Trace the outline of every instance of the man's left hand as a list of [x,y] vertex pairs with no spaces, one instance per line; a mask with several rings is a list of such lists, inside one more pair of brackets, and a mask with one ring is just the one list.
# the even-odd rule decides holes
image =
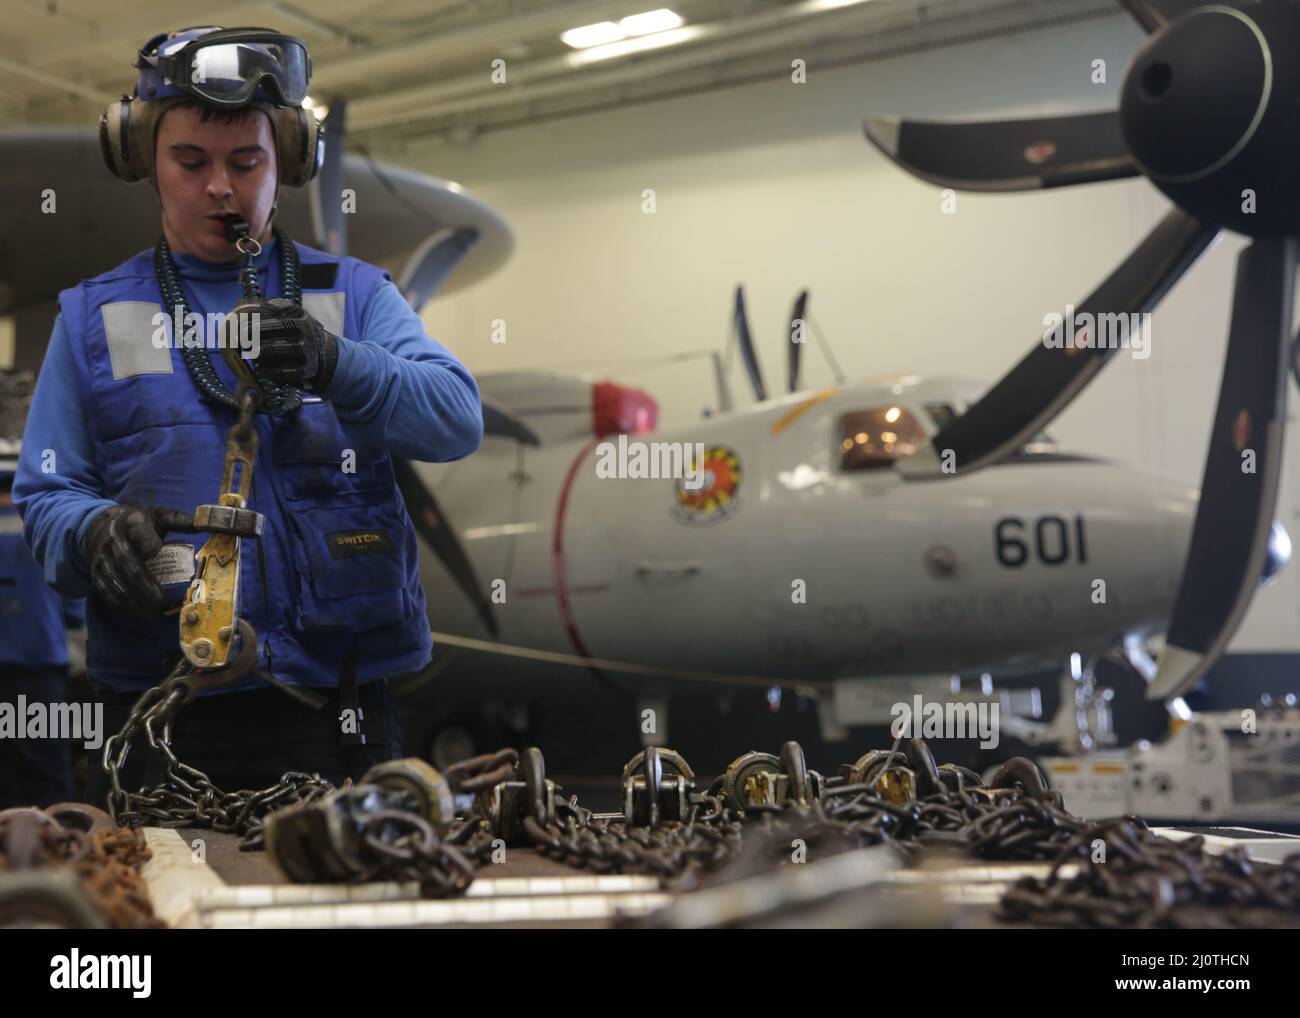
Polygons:
[[316,392],[324,391],[334,373],[338,356],[338,339],[299,305],[283,298],[242,303],[233,314],[254,313],[258,315],[258,348],[253,359],[259,372],[268,380],[277,384],[304,387]]

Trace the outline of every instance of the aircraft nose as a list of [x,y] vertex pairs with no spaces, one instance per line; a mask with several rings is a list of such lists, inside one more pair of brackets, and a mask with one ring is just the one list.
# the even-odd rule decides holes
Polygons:
[[1160,553],[1171,565],[1173,582],[1177,583],[1182,572],[1199,501],[1199,492],[1195,487],[1164,480],[1149,482],[1151,518],[1157,529],[1156,542],[1160,549]]

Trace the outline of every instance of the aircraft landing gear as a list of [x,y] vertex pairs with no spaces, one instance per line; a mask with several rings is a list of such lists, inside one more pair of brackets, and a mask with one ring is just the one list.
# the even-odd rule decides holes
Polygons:
[[1095,657],[1084,658],[1080,653],[1072,653],[1063,666],[1059,679],[1060,701],[1052,720],[1044,725],[1018,719],[1012,734],[1029,745],[1039,747],[1050,746],[1067,755],[1089,752],[1116,744],[1111,705],[1113,690],[1098,686],[1094,675]]
[[532,719],[526,706],[495,703],[489,703],[478,707],[467,707],[453,711],[423,729],[416,739],[413,750],[427,759],[440,771],[455,763],[486,752],[492,752],[503,747],[527,745],[531,733]]

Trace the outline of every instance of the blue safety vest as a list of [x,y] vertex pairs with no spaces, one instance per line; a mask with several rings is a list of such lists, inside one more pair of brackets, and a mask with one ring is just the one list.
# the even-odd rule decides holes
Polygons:
[[[260,634],[260,667],[289,683],[321,687],[337,686],[344,658],[355,654],[358,682],[418,670],[432,656],[425,596],[419,581],[416,536],[385,450],[368,447],[349,434],[327,401],[274,417],[256,415],[259,448],[249,506],[267,517],[263,538],[242,542],[239,612]],[[217,502],[228,434],[237,413],[201,396],[175,342],[159,349],[149,322],[163,310],[151,251],[144,251],[108,272],[60,293],[59,304],[80,379],[105,499],[193,511],[197,505]],[[87,668],[91,682],[117,689],[144,689],[157,683],[178,656],[178,618],[171,614],[146,627],[130,627],[109,616],[93,596],[87,602]],[[364,308],[386,277],[382,270],[353,258],[333,256],[299,244],[304,307],[336,334],[358,338]],[[280,294],[278,257],[271,251],[264,294]],[[183,576],[164,586],[170,605],[179,604],[188,583]],[[233,393],[237,384],[218,353],[210,353],[219,377]],[[200,548],[205,536],[170,534],[166,541]],[[229,312],[230,308],[201,307],[182,277],[192,312]]]
[[[68,664],[65,621],[65,601],[45,583],[43,573],[23,539],[21,521],[9,495],[0,493],[0,670],[7,666],[35,669]],[[0,687],[0,698],[7,692]]]

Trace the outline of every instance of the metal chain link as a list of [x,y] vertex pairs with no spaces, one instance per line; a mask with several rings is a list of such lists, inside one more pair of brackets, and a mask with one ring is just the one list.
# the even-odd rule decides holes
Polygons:
[[[35,809],[13,809],[0,812],[0,876],[45,869],[66,870],[74,874],[93,908],[115,929],[161,928],[167,925],[154,915],[147,888],[138,870],[151,857],[139,832],[115,828],[103,812],[80,805],[66,812],[72,820],[91,819],[87,829],[60,822],[57,806],[43,812]],[[30,890],[13,905],[20,921],[31,912]],[[8,910],[4,882],[0,879],[0,914]]]
[[[311,801],[335,789],[317,774],[289,771],[274,785],[261,790],[221,791],[205,773],[180,761],[171,747],[171,725],[178,710],[193,694],[196,677],[183,662],[171,676],[141,696],[134,704],[121,731],[105,742],[103,764],[110,782],[109,811],[117,825],[133,828],[143,826],[208,828],[242,837],[241,849],[254,850],[262,846],[264,817],[284,806]],[[135,792],[123,790],[119,774],[138,735],[164,758],[165,777],[158,785]]]
[[[1240,928],[1285,925],[1300,928],[1300,852],[1274,865],[1252,862],[1239,846],[1218,854],[1206,852],[1200,834],[1180,841],[1155,836],[1137,817],[1128,816],[1087,824],[1062,847],[1047,878],[1024,878],[1007,891],[1001,902],[1001,916],[1013,920],[1059,925],[1102,927]],[[1066,876],[1065,866],[1074,865],[1073,875]]]
[[478,864],[485,863],[492,850],[490,833],[476,829],[477,825],[460,825],[456,830],[464,840],[458,845],[440,837],[428,821],[412,812],[386,808],[369,813],[362,822],[362,834],[368,861],[357,879],[365,881],[384,880],[419,883],[423,897],[446,897],[464,893],[476,876]]

